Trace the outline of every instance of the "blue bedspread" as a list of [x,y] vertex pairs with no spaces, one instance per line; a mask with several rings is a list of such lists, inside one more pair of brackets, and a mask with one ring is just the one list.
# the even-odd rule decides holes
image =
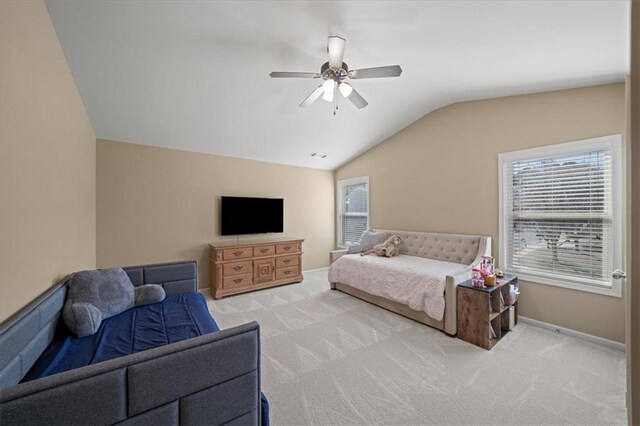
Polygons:
[[78,339],[70,333],[63,324],[58,335],[58,339],[45,351],[25,377],[24,381],[31,380],[120,357],[220,330],[209,313],[203,296],[198,293],[169,294],[163,302],[134,308],[103,321],[98,331],[93,335]]
[[[205,299],[200,293],[168,294],[163,302],[134,308],[103,321],[98,331],[93,335],[82,338],[77,338],[69,332],[61,319],[56,338],[40,357],[24,378],[24,382],[101,362],[184,340],[220,330],[208,310]],[[262,394],[263,425],[268,424],[268,403]]]

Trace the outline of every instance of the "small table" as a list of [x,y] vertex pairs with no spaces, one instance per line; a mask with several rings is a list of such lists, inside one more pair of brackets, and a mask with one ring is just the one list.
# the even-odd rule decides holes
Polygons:
[[485,349],[490,350],[504,335],[510,331],[510,317],[513,316],[513,325],[517,324],[517,300],[512,304],[506,303],[509,299],[510,284],[517,284],[518,278],[514,275],[506,275],[499,279],[495,286],[482,288],[473,286],[470,279],[457,286],[457,337],[463,340]]

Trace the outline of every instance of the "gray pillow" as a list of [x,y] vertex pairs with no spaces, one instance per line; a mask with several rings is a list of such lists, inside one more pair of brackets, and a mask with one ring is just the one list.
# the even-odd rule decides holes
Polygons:
[[361,236],[359,242],[348,246],[347,249],[349,254],[353,254],[358,253],[365,252],[372,249],[375,245],[384,243],[386,241],[387,237],[386,233],[382,232],[369,231],[365,231]]
[[135,300],[134,302],[135,306],[144,305],[158,302],[164,300],[165,296],[164,289],[160,285],[154,284],[146,284],[135,287]]
[[68,289],[65,304],[63,310],[63,318],[68,328],[78,337],[83,337],[94,334],[98,329],[102,321],[138,305],[160,302],[165,299],[165,293],[161,286],[152,284],[134,287],[126,272],[121,268],[112,268],[99,270],[83,271],[73,274],[67,285]]
[[347,242],[347,253],[350,254],[354,254],[361,253],[362,251],[360,243],[355,243]]

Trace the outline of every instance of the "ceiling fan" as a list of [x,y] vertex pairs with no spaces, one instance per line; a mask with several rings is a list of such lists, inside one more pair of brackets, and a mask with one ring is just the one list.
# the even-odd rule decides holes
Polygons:
[[329,36],[327,49],[330,60],[322,65],[319,73],[311,72],[285,72],[275,71],[270,73],[271,78],[310,78],[317,79],[321,78],[326,81],[313,91],[299,106],[304,108],[310,105],[320,97],[329,102],[335,101],[335,93],[336,89],[359,109],[366,107],[368,103],[345,79],[358,79],[392,77],[399,77],[402,72],[401,66],[397,65],[351,70],[343,60],[346,39],[338,36]]

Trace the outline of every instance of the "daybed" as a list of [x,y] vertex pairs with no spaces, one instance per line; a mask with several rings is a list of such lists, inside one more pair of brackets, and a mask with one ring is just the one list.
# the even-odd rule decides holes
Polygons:
[[399,235],[403,241],[398,256],[389,258],[372,255],[347,254],[347,250],[339,250],[331,252],[329,274],[329,279],[332,289],[337,289],[384,308],[443,331],[450,336],[456,335],[456,285],[471,278],[471,268],[480,262],[482,255],[491,255],[491,238],[486,236],[478,236],[383,230],[386,236]]
[[133,308],[103,321],[97,334],[81,338],[68,335],[61,314],[67,290],[66,280],[56,285],[0,326],[0,424],[92,424],[157,424],[256,424],[269,422],[261,412],[259,327],[255,322],[220,331],[207,310],[203,296],[197,292],[197,262],[178,262],[167,264],[123,268],[135,286],[147,283],[161,284],[167,296],[163,302]]

